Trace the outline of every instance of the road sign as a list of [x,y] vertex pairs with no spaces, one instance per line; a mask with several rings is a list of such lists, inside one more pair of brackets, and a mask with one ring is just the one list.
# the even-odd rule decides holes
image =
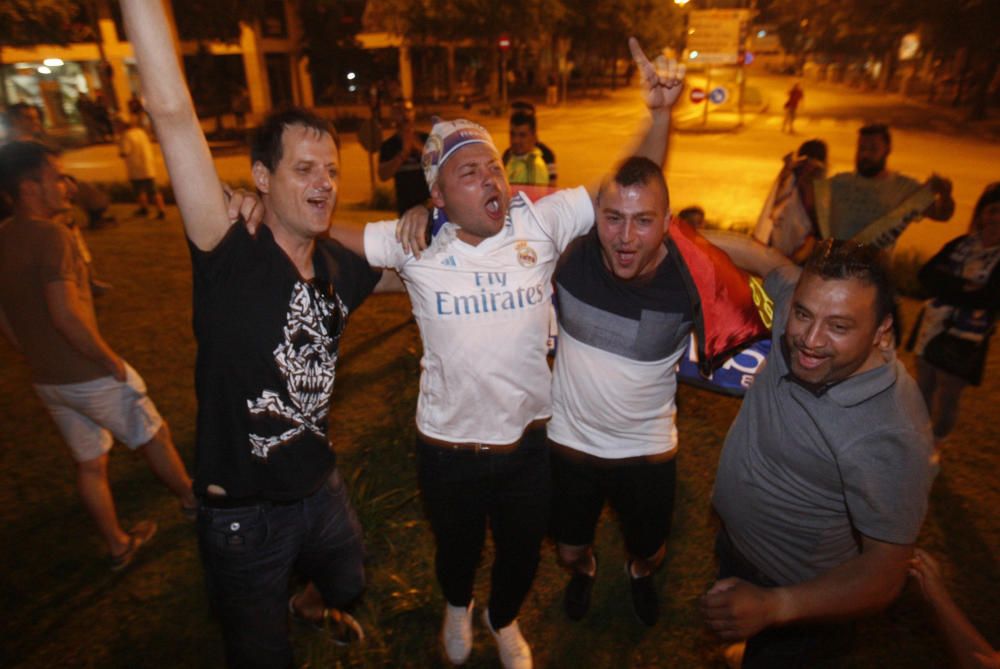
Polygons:
[[709,95],[709,99],[716,104],[721,104],[727,100],[728,96],[727,89],[721,86],[717,86],[719,87],[714,88]]
[[728,10],[711,9],[690,11],[687,44],[691,64],[737,64],[743,43],[742,37],[750,18],[750,10]]
[[696,87],[691,89],[689,95],[691,102],[696,103],[702,102],[705,99],[706,95],[705,91],[701,88]]
[[502,51],[506,51],[510,48],[511,44],[510,37],[506,34],[504,34],[499,37],[498,42],[498,46]]

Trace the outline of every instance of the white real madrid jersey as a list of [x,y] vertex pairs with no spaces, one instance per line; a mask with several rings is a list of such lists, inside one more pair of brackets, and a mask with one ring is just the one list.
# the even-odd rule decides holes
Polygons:
[[420,258],[405,254],[395,238],[395,220],[369,224],[365,230],[365,254],[371,266],[397,269],[405,283],[423,342],[422,370],[416,420],[421,434],[446,441],[503,444],[519,439],[528,422],[551,415],[550,387],[552,378],[545,358],[552,290],[551,279],[559,255],[571,240],[589,230],[595,221],[592,202],[584,187],[557,192],[532,203],[521,195],[513,196],[503,229],[474,247],[456,238],[457,225],[448,222]]

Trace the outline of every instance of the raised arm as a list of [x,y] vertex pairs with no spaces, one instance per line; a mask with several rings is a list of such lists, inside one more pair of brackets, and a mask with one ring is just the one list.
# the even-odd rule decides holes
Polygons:
[[778,267],[792,264],[788,258],[773,248],[764,245],[755,239],[739,234],[714,230],[700,230],[701,234],[714,245],[723,251],[729,256],[733,263],[742,269],[764,277]]
[[188,238],[201,250],[211,250],[222,240],[230,224],[223,193],[206,140],[200,125],[185,81],[183,77],[161,0],[121,0],[126,31],[133,48],[146,101],[145,107],[153,121]]
[[[629,38],[629,47],[641,77],[643,96],[651,115],[648,125],[641,131],[637,144],[625,156],[643,156],[662,166],[665,162],[670,126],[670,113],[682,90],[686,69],[684,65],[658,58],[664,61],[659,69],[648,59],[635,38]],[[599,182],[588,187],[591,197],[595,199],[600,186]]]
[[659,70],[646,56],[635,38],[629,38],[629,47],[638,68],[642,81],[644,99],[652,117],[650,124],[633,154],[645,157],[662,166],[665,160],[669,133],[670,115],[673,106],[679,98],[683,88],[686,67],[672,60],[666,60],[661,56],[656,60],[663,61]]

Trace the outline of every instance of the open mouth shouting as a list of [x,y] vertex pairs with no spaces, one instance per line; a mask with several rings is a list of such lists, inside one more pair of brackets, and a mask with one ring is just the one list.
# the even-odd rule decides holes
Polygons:
[[621,248],[614,249],[615,260],[618,265],[625,268],[632,266],[638,255],[638,251]]
[[328,194],[318,194],[307,197],[307,202],[310,208],[311,209],[318,214],[328,213],[330,209],[332,209],[333,198]]
[[498,221],[503,219],[505,213],[501,201],[499,194],[487,198],[484,208],[487,215],[491,220]]

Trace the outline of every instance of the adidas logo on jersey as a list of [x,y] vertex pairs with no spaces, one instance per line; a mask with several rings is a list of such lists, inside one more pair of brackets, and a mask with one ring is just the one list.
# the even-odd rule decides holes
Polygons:
[[448,256],[442,260],[440,264],[446,266],[456,267],[457,263],[454,256]]

